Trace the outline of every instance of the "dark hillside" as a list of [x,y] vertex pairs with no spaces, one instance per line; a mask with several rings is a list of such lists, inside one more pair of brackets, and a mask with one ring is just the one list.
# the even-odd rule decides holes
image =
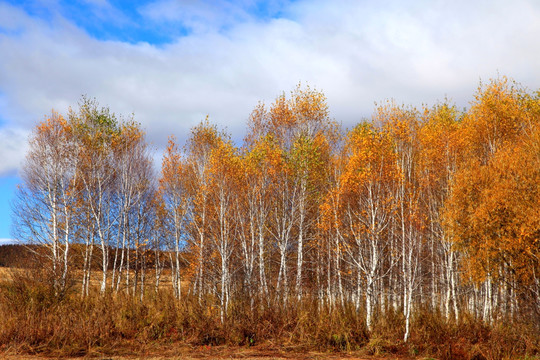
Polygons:
[[33,251],[37,247],[34,245],[29,246],[25,245],[17,244],[10,244],[8,245],[0,245],[0,267],[27,267],[34,255]]
[[[9,245],[0,245],[0,267],[31,267],[34,260],[36,260],[36,254],[46,254],[47,248],[40,245],[33,245],[11,244]],[[82,264],[84,248],[81,244],[73,244],[70,253],[70,263],[75,264],[76,269],[78,264]],[[97,270],[101,270],[101,253],[100,248],[96,245],[95,253],[92,262],[92,269]],[[150,268],[154,267],[154,256],[153,252],[146,253],[146,266]],[[110,269],[112,269],[116,248],[110,246],[109,251],[109,263]],[[162,252],[163,258],[165,259],[164,268],[170,268],[167,252]],[[130,258],[132,262],[136,259],[136,253],[132,248],[130,251]],[[182,266],[187,265],[183,263]]]

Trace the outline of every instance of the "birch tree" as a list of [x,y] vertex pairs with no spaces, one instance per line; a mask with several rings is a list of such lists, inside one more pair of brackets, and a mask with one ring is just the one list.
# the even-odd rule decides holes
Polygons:
[[229,304],[231,291],[232,258],[234,250],[237,245],[236,240],[238,232],[236,217],[233,211],[238,210],[235,199],[238,197],[236,191],[239,187],[238,176],[241,172],[239,157],[231,143],[227,141],[221,142],[212,150],[209,163],[210,169],[209,173],[210,177],[209,210],[211,224],[209,233],[211,234],[212,248],[217,251],[220,267],[218,272],[219,274],[220,290],[219,292],[221,321],[224,322]]
[[186,147],[186,180],[188,180],[186,187],[187,193],[191,202],[191,208],[193,212],[189,226],[190,237],[188,239],[188,245],[190,254],[191,266],[195,267],[194,273],[193,289],[198,295],[200,302],[202,300],[202,296],[205,292],[205,273],[206,263],[209,259],[207,250],[208,244],[209,220],[208,198],[211,190],[209,181],[210,159],[212,152],[222,141],[223,134],[218,131],[216,127],[209,124],[207,119],[192,129],[191,136],[188,140]]
[[81,149],[80,156],[80,171],[78,179],[83,192],[83,196],[91,217],[93,226],[100,245],[102,257],[102,276],[100,290],[102,294],[106,291],[109,264],[109,252],[114,229],[118,218],[116,208],[117,204],[115,194],[117,175],[113,158],[112,143],[119,133],[118,121],[107,107],[100,108],[95,100],[83,98],[80,107],[79,112],[71,111],[69,117],[75,129]]
[[371,331],[376,295],[376,284],[379,279],[387,274],[387,269],[383,269],[383,258],[389,255],[389,243],[387,233],[391,217],[396,208],[393,187],[400,175],[395,165],[395,156],[392,150],[392,145],[388,138],[374,129],[371,125],[365,123],[358,126],[349,133],[348,146],[350,157],[343,175],[342,201],[344,202],[343,209],[343,225],[346,230],[347,243],[346,247],[351,263],[357,268],[356,298],[358,303],[363,295],[361,291],[365,288],[366,325]]
[[58,295],[63,293],[66,289],[69,270],[70,246],[73,240],[77,173],[79,165],[78,157],[79,147],[73,136],[73,130],[69,123],[60,115],[53,111],[50,117],[37,125],[30,139],[30,148],[21,171],[21,177],[24,183],[18,187],[16,198],[13,208],[16,238],[31,244],[41,244],[48,249],[47,257],[50,262],[54,292]]
[[173,290],[176,298],[181,298],[181,258],[185,245],[187,233],[188,218],[190,213],[191,203],[191,199],[188,193],[186,175],[186,166],[182,158],[174,138],[170,138],[163,158],[162,169],[162,173],[159,183],[159,194],[163,208],[164,220],[164,224],[167,230],[166,234],[172,237],[173,240],[169,248],[172,252],[172,256],[171,261]]
[[421,150],[419,161],[420,173],[420,182],[429,220],[429,237],[431,249],[431,271],[430,275],[432,308],[436,309],[439,305],[437,299],[441,298],[446,318],[450,319],[451,305],[456,321],[459,316],[457,290],[459,279],[458,267],[459,255],[443,228],[442,219],[442,211],[449,194],[449,189],[458,165],[462,161],[461,156],[463,145],[462,137],[460,133],[459,115],[455,107],[442,103],[424,111],[424,121],[419,131],[419,139]]

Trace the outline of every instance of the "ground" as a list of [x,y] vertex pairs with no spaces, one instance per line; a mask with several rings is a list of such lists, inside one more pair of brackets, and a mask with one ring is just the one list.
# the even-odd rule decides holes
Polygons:
[[[269,360],[297,360],[389,360],[393,359],[408,360],[415,358],[392,355],[378,356],[369,356],[357,352],[343,353],[327,353],[308,351],[303,352],[294,350],[279,350],[263,348],[229,347],[224,346],[210,347],[197,347],[185,346],[153,351],[143,350],[141,354],[110,355],[102,354],[95,352],[84,357],[60,357],[65,360],[72,359],[126,360],[144,359],[151,360],[180,359],[184,360],[199,359],[216,359]],[[7,360],[42,360],[56,358],[54,355],[45,356],[39,355],[20,355],[8,353],[0,354],[0,358]]]

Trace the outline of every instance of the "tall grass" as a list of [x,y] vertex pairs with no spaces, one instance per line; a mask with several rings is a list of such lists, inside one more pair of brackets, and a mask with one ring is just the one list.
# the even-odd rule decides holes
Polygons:
[[121,293],[100,295],[97,291],[83,300],[73,287],[64,294],[56,294],[46,274],[34,269],[31,273],[14,273],[12,281],[0,283],[0,347],[5,351],[30,354],[37,353],[55,356],[74,356],[100,354],[138,353],[145,349],[185,345],[200,346],[228,345],[233,346],[264,346],[277,349],[312,350],[335,352],[357,351],[362,354],[382,356],[390,354],[428,356],[444,359],[507,359],[538,355],[540,350],[540,335],[536,324],[488,325],[465,314],[459,322],[447,321],[439,312],[420,310],[414,314],[412,335],[409,343],[403,343],[404,320],[400,312],[385,311],[385,317],[377,316],[372,332],[367,331],[363,318],[364,314],[351,304],[329,307],[309,298],[299,302],[269,306],[267,302],[236,300],[231,303],[228,316],[222,324],[218,309],[211,305],[212,298],[200,299],[188,295],[177,301],[169,291],[148,292],[143,300]]

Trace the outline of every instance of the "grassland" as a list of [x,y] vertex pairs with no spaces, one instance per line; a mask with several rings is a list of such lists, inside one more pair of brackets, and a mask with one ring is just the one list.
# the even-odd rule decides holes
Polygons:
[[73,281],[67,292],[60,297],[54,294],[46,274],[37,270],[0,267],[0,358],[8,359],[81,358],[112,359],[197,359],[201,358],[236,359],[472,359],[480,360],[513,359],[537,359],[540,352],[540,336],[534,326],[524,324],[517,326],[491,326],[465,314],[459,322],[449,322],[440,313],[420,309],[413,315],[413,334],[409,342],[402,342],[403,320],[399,312],[378,318],[372,331],[366,331],[363,314],[351,306],[322,308],[314,301],[292,302],[286,306],[267,305],[263,303],[231,302],[231,316],[222,323],[214,305],[217,299],[205,298],[201,301],[188,294],[185,282],[182,300],[175,299],[170,290],[170,274],[164,273],[159,291],[155,292],[152,278],[147,276],[147,290],[142,300],[123,291],[100,294],[98,290],[100,272],[94,271],[92,279],[92,291],[88,297],[81,297],[79,282]]

